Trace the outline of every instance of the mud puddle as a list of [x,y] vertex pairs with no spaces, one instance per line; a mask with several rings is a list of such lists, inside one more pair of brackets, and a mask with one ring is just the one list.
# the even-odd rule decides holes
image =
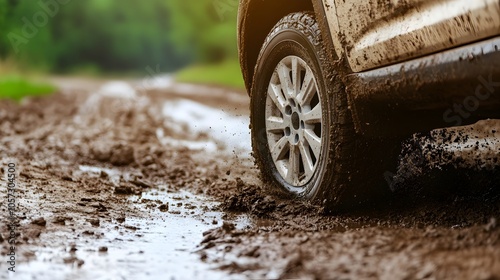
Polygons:
[[[53,242],[57,246],[31,248],[34,254],[15,275],[17,279],[29,278],[35,274],[40,279],[219,279],[227,277],[227,273],[201,261],[198,252],[205,232],[222,225],[229,217],[225,214],[216,210],[219,203],[213,199],[183,191],[168,191],[165,186],[158,185],[156,189],[126,198],[135,209],[136,215],[123,216],[111,221],[100,221],[94,229],[84,231],[81,236],[66,232],[44,233],[41,237],[47,242]],[[97,175],[106,172],[112,181],[128,177],[128,174],[120,174],[119,170],[89,166],[79,166],[81,172]],[[252,223],[247,215],[230,216],[231,223],[239,229],[250,228]],[[67,239],[64,245],[56,240]],[[231,279],[241,279],[232,275]]]
[[[244,157],[250,158],[251,143],[249,129],[249,117],[243,117],[233,116],[220,109],[213,108],[194,101],[180,99],[176,99],[165,103],[162,111],[165,116],[174,120],[177,126],[173,127],[174,131],[181,131],[187,128],[194,134],[205,134],[222,149],[228,149]],[[213,152],[217,150],[215,146],[208,143],[203,147],[209,152]],[[193,144],[187,146],[193,146]]]
[[[227,278],[227,273],[201,260],[199,252],[204,233],[229,222],[239,229],[251,227],[250,218],[245,215],[229,215],[219,210],[220,201],[204,194],[219,177],[219,168],[224,168],[224,174],[231,163],[226,161],[237,152],[244,158],[249,158],[243,151],[250,151],[241,141],[248,132],[248,119],[223,110],[215,109],[197,102],[174,98],[167,92],[159,96],[138,91],[127,82],[117,81],[112,82],[98,81],[85,89],[86,82],[76,83],[72,80],[63,85],[63,93],[44,99],[26,100],[23,105],[16,106],[6,102],[0,106],[2,154],[14,159],[20,168],[19,191],[18,268],[9,276],[19,279],[214,279]],[[2,223],[0,230],[2,253],[6,250],[7,225]],[[4,165],[8,158],[2,157]]]

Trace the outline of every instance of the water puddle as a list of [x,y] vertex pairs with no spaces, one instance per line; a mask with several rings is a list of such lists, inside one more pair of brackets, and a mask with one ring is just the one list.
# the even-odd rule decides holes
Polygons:
[[[221,226],[223,222],[223,213],[213,210],[216,204],[213,200],[184,191],[173,193],[157,190],[153,190],[127,198],[142,215],[128,215],[121,221],[104,221],[88,235],[75,233],[69,230],[43,233],[41,237],[52,242],[53,248],[36,248],[32,260],[19,266],[15,279],[23,279],[37,274],[36,279],[216,279],[227,278],[228,274],[218,270],[214,267],[201,261],[196,251],[203,238],[203,232]],[[120,176],[116,170],[85,166],[80,166],[80,171],[99,174],[104,171],[112,176]],[[252,226],[251,220],[247,217],[236,217],[234,221],[240,229]],[[231,275],[230,279],[238,279],[236,275]],[[75,221],[76,225],[85,221]]]
[[218,148],[215,142],[209,141],[203,141],[197,140],[199,141],[188,140],[176,139],[165,136],[164,132],[161,128],[157,128],[156,135],[159,141],[163,145],[168,145],[174,147],[185,147],[191,150],[203,150],[210,153],[217,152]]
[[174,122],[182,124],[187,127],[194,133],[206,133],[219,144],[225,146],[227,149],[232,150],[243,156],[250,157],[251,143],[250,136],[249,121],[247,117],[239,117],[233,116],[224,112],[220,109],[216,109],[193,101],[179,99],[181,100],[170,101],[166,102],[163,107],[163,114],[167,117],[171,118]]

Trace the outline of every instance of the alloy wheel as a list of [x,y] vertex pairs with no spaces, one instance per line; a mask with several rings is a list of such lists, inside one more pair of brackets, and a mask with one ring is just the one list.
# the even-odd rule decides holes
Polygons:
[[270,81],[267,94],[265,116],[265,121],[268,143],[272,159],[279,173],[286,182],[293,187],[300,187],[308,183],[315,173],[322,148],[322,129],[323,129],[321,100],[314,73],[304,60],[296,56],[287,56],[277,64]]

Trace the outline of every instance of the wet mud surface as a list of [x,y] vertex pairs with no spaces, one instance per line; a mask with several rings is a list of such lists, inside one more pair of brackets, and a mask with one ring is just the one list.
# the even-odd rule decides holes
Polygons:
[[[389,171],[388,188],[392,189],[392,195],[378,205],[348,213],[326,215],[321,207],[298,201],[289,200],[261,183],[250,153],[247,97],[242,93],[196,86],[169,84],[143,90],[138,82],[104,82],[87,86],[86,81],[79,87],[64,87],[60,93],[49,97],[24,100],[20,105],[5,101],[0,102],[0,147],[2,175],[10,161],[17,164],[17,246],[16,273],[8,272],[5,257],[9,250],[8,241],[7,211],[1,211],[1,278],[32,279],[422,279],[500,279],[499,131],[500,122],[486,121],[470,127],[434,131],[427,135],[415,135],[404,143],[398,170]],[[1,197],[4,202],[7,194],[4,187]],[[7,185],[3,174],[0,184]]]

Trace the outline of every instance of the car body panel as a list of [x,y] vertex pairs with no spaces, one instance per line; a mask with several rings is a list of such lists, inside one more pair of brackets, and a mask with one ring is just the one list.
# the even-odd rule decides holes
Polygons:
[[480,120],[491,118],[500,120],[500,36],[476,42],[470,44],[385,67],[362,72],[349,74],[346,78],[349,89],[348,96],[357,132],[370,137],[383,137],[406,136],[416,132],[425,132],[437,128],[457,126],[472,124]]
[[352,72],[359,72],[397,63],[466,44],[500,34],[500,2],[496,0],[393,0],[389,1],[339,0],[322,0],[325,10],[336,52],[339,57],[345,53]]

